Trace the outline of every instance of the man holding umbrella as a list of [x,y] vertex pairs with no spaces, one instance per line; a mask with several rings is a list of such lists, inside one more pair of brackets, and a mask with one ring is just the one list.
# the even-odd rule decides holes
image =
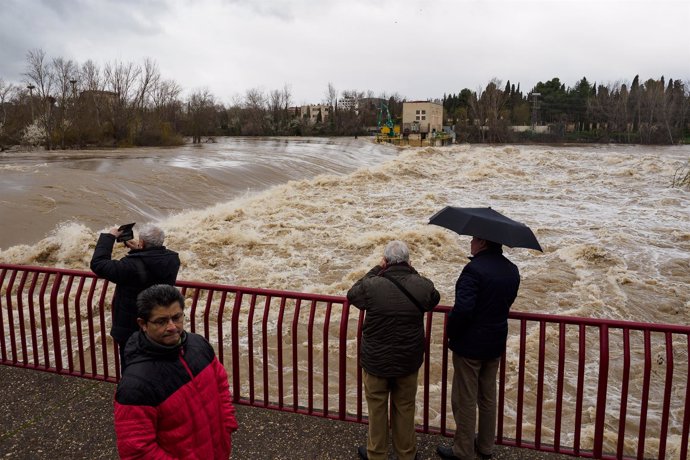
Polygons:
[[[505,350],[508,331],[508,312],[517,295],[520,282],[519,269],[503,255],[501,242],[515,246],[526,246],[541,250],[533,234],[527,227],[504,216],[489,208],[458,208],[448,207],[431,218],[430,223],[443,226],[459,233],[473,235],[470,246],[471,260],[464,268],[456,283],[454,306],[448,317],[447,327],[448,347],[452,350],[454,371],[451,400],[456,429],[452,447],[438,446],[437,452],[442,459],[474,460],[475,452],[483,459],[491,458],[494,444],[496,428],[496,378],[501,357]],[[479,410],[478,433],[475,440],[477,406]],[[516,233],[524,234],[517,238]]]

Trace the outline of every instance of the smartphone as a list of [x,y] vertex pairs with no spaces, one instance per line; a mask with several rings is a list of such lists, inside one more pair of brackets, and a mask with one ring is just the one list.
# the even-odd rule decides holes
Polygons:
[[118,231],[123,232],[116,239],[117,242],[123,242],[131,240],[134,238],[133,232],[133,228],[136,223],[131,223],[129,224],[125,224],[118,227]]

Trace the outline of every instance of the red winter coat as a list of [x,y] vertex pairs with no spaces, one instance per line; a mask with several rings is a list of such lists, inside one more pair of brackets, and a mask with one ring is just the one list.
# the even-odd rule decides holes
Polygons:
[[227,460],[231,453],[231,433],[238,428],[230,395],[227,374],[208,342],[201,336],[191,333],[185,333],[181,344],[174,347],[165,347],[151,341],[141,332],[136,332],[128,342],[124,353],[128,363],[117,389],[115,397],[115,427],[119,454],[122,459],[197,459],[202,460],[220,459]]

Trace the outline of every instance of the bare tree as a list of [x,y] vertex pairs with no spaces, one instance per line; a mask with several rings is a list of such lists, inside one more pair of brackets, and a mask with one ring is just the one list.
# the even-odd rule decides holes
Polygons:
[[54,117],[55,127],[59,136],[61,148],[65,148],[66,133],[68,126],[67,112],[69,108],[73,107],[74,91],[71,81],[74,80],[77,73],[77,65],[71,60],[65,60],[60,57],[52,60],[52,70],[55,76],[55,94],[57,102],[55,109]]
[[203,89],[193,92],[190,96],[187,103],[187,109],[190,129],[193,139],[193,143],[200,143],[202,135],[212,132],[214,128],[215,110],[215,99],[208,89]]
[[174,80],[162,80],[152,87],[151,94],[151,101],[154,112],[160,123],[169,123],[172,127],[176,126],[180,105],[178,98],[181,92],[181,88]]
[[27,79],[27,83],[31,84],[35,86],[36,96],[44,100],[50,96],[55,78],[48,61],[47,61],[45,52],[40,49],[35,49],[27,52],[27,69],[24,75]]
[[331,82],[329,82],[327,88],[325,95],[325,101],[326,105],[327,105],[334,108],[336,106],[337,100],[337,95],[338,93],[334,86]]
[[131,122],[134,115],[133,107],[135,103],[135,97],[137,93],[136,88],[137,81],[140,77],[142,71],[140,67],[131,63],[115,62],[106,64],[104,70],[104,74],[106,86],[114,95],[115,99],[111,120],[115,141],[121,142],[124,141],[131,142]]
[[291,101],[291,91],[289,85],[285,84],[282,89],[273,90],[269,93],[267,102],[272,124],[271,128],[272,134],[286,134],[288,129],[289,121],[288,109]]
[[7,122],[7,110],[6,103],[9,96],[14,90],[15,86],[11,83],[7,83],[0,77],[0,106],[2,117],[0,120],[0,135],[4,134],[3,133],[3,129]]
[[136,91],[135,102],[135,106],[139,109],[144,109],[149,101],[151,91],[161,80],[160,72],[156,63],[151,58],[146,58],[142,69],[139,75],[139,84]]
[[473,93],[469,101],[469,106],[478,127],[481,141],[487,140],[487,135],[490,142],[500,142],[505,140],[507,133],[507,128],[508,120],[503,119],[502,114],[502,110],[507,100],[506,94],[500,89],[501,85],[501,81],[493,78],[482,92],[481,88],[477,93]]
[[134,128],[137,134],[140,138],[147,129],[147,122],[149,118],[146,113],[151,99],[151,94],[154,89],[159,83],[161,79],[160,73],[156,63],[151,58],[146,58],[143,66],[139,75],[138,84],[135,93],[133,104],[133,108],[136,117],[135,122],[136,126]]
[[278,134],[283,127],[285,120],[285,115],[283,110],[282,91],[278,89],[275,89],[270,92],[268,97],[269,111],[271,119],[271,134]]
[[[36,96],[39,101],[36,108],[37,120],[42,129],[45,131],[45,146],[49,151],[52,147],[52,122],[54,98],[51,94],[55,78],[50,65],[46,58],[45,52],[40,49],[35,49],[27,52],[27,69],[25,74],[26,80],[31,89],[30,93],[33,97],[33,91],[36,91]],[[31,101],[33,107],[34,100]]]
[[282,98],[285,110],[287,110],[292,103],[292,93],[291,88],[289,84],[285,83],[282,89]]
[[78,85],[82,89],[78,101],[78,124],[76,128],[79,133],[79,142],[101,142],[103,133],[103,126],[105,121],[112,118],[111,114],[112,110],[112,98],[104,97],[105,83],[105,79],[99,66],[91,60],[88,60],[81,65],[78,75]]
[[103,80],[100,68],[92,60],[88,60],[82,64],[79,73],[79,78],[81,82],[81,86],[86,90],[93,91],[98,91],[103,89]]
[[243,107],[242,134],[249,135],[261,135],[266,132],[265,121],[265,117],[267,109],[267,99],[262,90],[256,88],[246,90]]

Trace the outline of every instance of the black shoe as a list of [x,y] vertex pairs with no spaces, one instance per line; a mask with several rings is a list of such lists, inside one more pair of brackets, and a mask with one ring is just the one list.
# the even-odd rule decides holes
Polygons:
[[358,455],[360,459],[364,460],[368,460],[368,455],[366,446],[359,446],[357,449]]
[[441,446],[439,445],[436,450],[437,454],[443,459],[452,460],[459,460],[459,457],[455,456],[452,447]]
[[481,460],[489,460],[492,458],[492,454],[485,454],[479,451],[476,439],[475,440],[474,445],[476,454],[480,459]]

